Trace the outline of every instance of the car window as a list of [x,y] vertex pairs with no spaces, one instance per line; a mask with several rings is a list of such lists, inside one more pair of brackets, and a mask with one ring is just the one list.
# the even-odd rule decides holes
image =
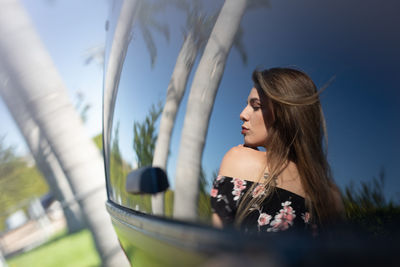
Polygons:
[[[394,75],[399,57],[397,49],[400,43],[395,31],[395,17],[391,2],[385,5],[373,2],[337,1],[330,3],[309,0],[305,1],[246,1],[202,1],[138,1],[130,6],[126,1],[112,7],[108,24],[107,55],[105,79],[105,96],[109,101],[105,105],[105,132],[108,190],[110,200],[127,208],[158,216],[211,224],[210,192],[224,154],[231,148],[243,143],[239,114],[246,105],[247,97],[253,85],[251,75],[254,70],[275,67],[293,67],[302,69],[310,75],[318,88],[329,85],[321,97],[329,134],[329,158],[338,186],[343,190],[350,182],[348,177],[355,174],[354,181],[379,171],[381,166],[374,160],[377,150],[388,159],[379,162],[392,162],[397,156],[391,143],[399,131],[398,127],[384,134],[379,129],[391,129],[390,117],[399,101]],[[162,193],[128,192],[126,186],[127,177],[135,171],[150,166],[164,169],[170,186]],[[374,141],[377,135],[384,141],[379,146]],[[369,120],[373,121],[376,129],[371,129]],[[387,165],[387,169],[394,170],[395,166]],[[365,163],[370,166],[366,171]]]

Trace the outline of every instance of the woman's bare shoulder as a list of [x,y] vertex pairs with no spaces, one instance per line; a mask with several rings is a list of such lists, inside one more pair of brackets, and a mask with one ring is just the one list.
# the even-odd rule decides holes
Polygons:
[[225,176],[238,178],[247,180],[254,181],[260,177],[263,172],[265,168],[266,162],[266,157],[265,153],[242,145],[240,145],[231,148],[225,155],[221,163],[219,174]]

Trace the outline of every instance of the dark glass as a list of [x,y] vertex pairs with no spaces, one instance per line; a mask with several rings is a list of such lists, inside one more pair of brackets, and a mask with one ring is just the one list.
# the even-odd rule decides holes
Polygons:
[[[109,199],[115,203],[134,210],[165,217],[210,224],[211,209],[209,192],[224,154],[232,147],[242,143],[240,113],[244,107],[249,92],[252,87],[251,75],[254,69],[280,66],[300,68],[309,74],[320,89],[333,77],[337,77],[321,97],[330,136],[329,158],[339,188],[348,184],[348,177],[368,177],[379,171],[380,165],[373,160],[377,154],[381,155],[380,161],[389,164],[399,157],[391,143],[398,144],[399,126],[393,124],[393,115],[399,103],[399,95],[396,90],[400,44],[398,30],[399,20],[394,11],[397,4],[394,0],[383,3],[371,1],[335,1],[330,3],[313,0],[303,1],[249,1],[230,44],[219,42],[235,24],[230,20],[220,20],[226,30],[213,34],[212,43],[217,44],[217,48],[208,47],[210,33],[225,1],[181,1],[186,4],[176,5],[174,1],[139,1],[137,6],[127,7],[129,1],[116,1],[110,13],[106,54],[105,90],[115,94],[106,104],[111,107],[105,117],[105,135],[109,192]],[[128,194],[125,187],[127,175],[135,169],[153,164],[152,158],[165,102],[175,96],[166,93],[170,83],[176,83],[180,78],[188,81],[173,124],[166,168],[170,186],[164,193],[165,206],[162,214],[152,210],[152,194]],[[206,130],[189,133],[189,138],[185,139],[182,135],[184,128],[196,127],[205,121]],[[181,51],[185,51],[186,63],[179,72],[175,72]],[[181,203],[189,203],[185,211],[173,206],[178,194]],[[199,62],[208,58],[209,69],[201,71]],[[188,149],[197,152],[192,156],[178,155]],[[215,94],[207,82],[211,80],[217,83]],[[107,70],[114,59],[114,74],[110,75]],[[189,38],[193,38],[194,45],[186,51]],[[354,161],[361,151],[365,160]],[[396,166],[388,165],[389,172],[395,173]],[[210,105],[210,115],[205,112],[204,105]],[[192,53],[195,59],[191,64],[188,59]],[[381,129],[392,129],[383,134]],[[397,181],[388,182],[396,187]],[[378,145],[377,137],[384,141]],[[373,121],[373,129],[367,127]],[[124,32],[122,36],[117,36],[119,31]],[[185,79],[185,70],[190,72]]]

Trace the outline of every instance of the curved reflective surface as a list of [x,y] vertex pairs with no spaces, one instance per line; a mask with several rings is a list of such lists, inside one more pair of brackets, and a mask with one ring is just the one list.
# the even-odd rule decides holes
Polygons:
[[[328,125],[330,147],[329,158],[338,185],[343,188],[351,179],[368,179],[379,170],[383,161],[389,176],[400,171],[394,162],[400,158],[394,149],[400,145],[397,137],[400,131],[393,114],[398,114],[399,95],[397,91],[397,80],[400,40],[397,27],[399,20],[395,12],[396,1],[386,1],[384,5],[373,1],[336,1],[332,3],[309,0],[305,1],[249,1],[247,6],[241,1],[115,1],[109,20],[105,82],[105,145],[110,200],[125,207],[158,216],[209,224],[211,211],[209,192],[223,155],[232,147],[242,143],[239,115],[244,106],[252,84],[251,73],[256,68],[268,68],[278,66],[295,66],[307,72],[320,88],[334,76],[334,81],[322,95],[322,101]],[[162,167],[168,175],[170,187],[163,195],[129,194],[125,189],[126,177],[131,170],[150,165]],[[399,182],[389,179],[389,194],[394,194]],[[381,155],[377,163],[376,155]]]

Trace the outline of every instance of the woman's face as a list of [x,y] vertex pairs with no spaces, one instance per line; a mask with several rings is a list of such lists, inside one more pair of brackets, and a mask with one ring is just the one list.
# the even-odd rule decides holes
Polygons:
[[256,88],[252,88],[248,97],[246,106],[240,114],[240,118],[243,122],[242,127],[242,133],[244,136],[244,145],[251,147],[265,146],[268,135],[268,125],[272,120],[270,119],[272,114],[272,104],[268,97],[263,94],[259,94]]

